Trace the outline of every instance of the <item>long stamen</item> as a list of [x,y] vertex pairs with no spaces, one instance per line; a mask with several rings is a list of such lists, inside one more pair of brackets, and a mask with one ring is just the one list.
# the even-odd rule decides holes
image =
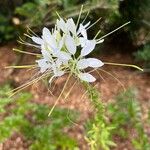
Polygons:
[[71,76],[71,74],[69,74],[69,75],[62,90],[59,96],[55,102],[48,115],[49,117],[51,115],[53,111],[61,97],[66,87]]
[[31,38],[33,37],[27,34],[25,32],[24,35],[30,38]]
[[[27,33],[29,33],[29,35],[33,36],[32,35],[33,34],[33,35],[38,36],[33,30],[30,29],[32,28],[27,27]],[[30,35],[30,31],[32,33],[32,34],[31,33]]]
[[101,30],[99,30],[95,36],[94,39],[96,39],[99,34],[100,34]]
[[14,48],[13,51],[15,51],[21,53],[32,55],[36,56],[40,56],[39,57],[43,55],[35,53],[33,53],[24,51],[17,49]]
[[19,36],[19,40],[16,41],[19,42],[19,43],[24,45],[31,46],[38,48],[40,48],[40,46],[34,44],[28,43],[25,41],[20,37]]
[[17,40],[18,43],[28,46],[31,46],[36,48],[40,48],[40,46],[39,46],[25,42],[24,42]]
[[24,65],[22,66],[10,66],[4,67],[7,69],[12,68],[19,69],[32,68],[36,66],[37,65]]
[[99,72],[100,71],[95,70],[101,79],[105,82],[106,82],[106,81]]
[[60,14],[56,11],[56,14],[59,18],[60,20],[61,18]]
[[81,17],[81,16],[83,9],[83,5],[81,5],[81,7],[80,11],[76,25],[77,28]]
[[73,89],[77,82],[77,80],[76,80],[73,85],[72,85],[70,89],[66,95],[64,99],[65,101],[67,99]]
[[97,40],[99,41],[104,38],[110,35],[118,30],[122,28],[130,23],[130,21],[122,25],[114,30],[103,36],[99,39]]
[[[101,20],[101,17],[97,20],[86,29],[87,30],[94,26],[96,24]],[[80,32],[78,36],[82,35],[81,34]]]
[[94,26],[96,24],[101,20],[101,17],[98,19],[92,24],[87,28],[87,30]]
[[122,87],[125,92],[126,90],[126,89],[122,82],[116,77],[114,75],[107,71],[103,69],[99,69],[101,68],[97,69],[107,74],[115,79]]
[[91,11],[88,11],[83,21],[82,22],[83,25],[86,20],[90,12]]
[[42,75],[41,76],[34,79],[26,83],[25,83],[22,85],[8,92],[8,94],[13,92],[14,91],[15,91],[29,84],[31,84],[35,82],[37,81],[35,80],[37,80],[41,77],[43,77],[49,74],[44,74]]
[[126,64],[116,63],[104,62],[104,64],[109,65],[119,66],[130,67],[137,69],[141,71],[143,71],[145,70],[135,65],[130,64]]
[[[25,85],[20,88],[16,89],[18,90],[14,92],[8,97],[11,97],[16,94],[20,91],[33,84],[38,82],[40,80],[46,77],[47,76],[40,76],[42,77],[38,77],[37,79],[30,82],[29,82]],[[12,92],[12,91],[11,90],[11,92]]]

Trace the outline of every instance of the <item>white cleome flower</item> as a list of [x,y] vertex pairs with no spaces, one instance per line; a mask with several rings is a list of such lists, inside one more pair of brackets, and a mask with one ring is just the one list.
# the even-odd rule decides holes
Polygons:
[[35,43],[41,47],[41,51],[42,55],[41,59],[37,60],[38,65],[40,69],[40,72],[43,73],[46,71],[48,71],[52,72],[54,78],[55,77],[59,77],[65,74],[68,70],[73,74],[77,76],[81,80],[88,82],[94,82],[96,79],[90,74],[85,72],[85,69],[89,67],[96,69],[104,65],[103,62],[98,59],[94,58],[84,58],[88,55],[95,49],[96,44],[103,42],[103,38],[102,40],[98,40],[94,39],[89,40],[87,34],[87,29],[90,28],[90,22],[84,25],[81,22],[78,29],[72,18],[68,19],[69,20],[64,20],[61,18],[57,20],[54,30],[53,28],[51,32],[50,30],[45,27],[43,29],[41,38],[33,36],[31,38]]

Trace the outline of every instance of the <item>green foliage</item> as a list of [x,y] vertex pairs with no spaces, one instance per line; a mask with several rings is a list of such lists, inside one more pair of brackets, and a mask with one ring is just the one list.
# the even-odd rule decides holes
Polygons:
[[120,12],[124,21],[129,21],[130,19],[131,23],[129,27],[129,30],[134,43],[138,45],[141,45],[143,42],[143,40],[145,44],[146,42],[146,38],[144,39],[142,38],[141,40],[141,36],[144,37],[149,33],[150,29],[150,5],[149,0],[145,0],[141,1],[141,0],[134,1],[130,0],[125,0],[127,1],[122,1],[120,4]]
[[88,129],[87,134],[86,141],[87,141],[91,148],[91,150],[103,149],[104,150],[110,150],[110,147],[116,146],[116,145],[112,140],[112,133],[114,132],[112,132],[115,128],[114,126],[106,124],[105,122],[101,120],[96,116],[93,121],[88,122],[87,127],[88,125],[87,131]]
[[150,146],[150,143],[148,135],[146,134],[144,130],[144,126],[141,125],[143,124],[140,125],[135,127],[138,133],[137,137],[134,139],[132,139],[132,143],[135,149],[138,150],[149,150]]
[[[112,16],[112,14],[116,14],[118,12],[118,8],[119,4],[117,0],[106,0],[108,1],[102,0],[103,1],[95,0],[86,0],[82,1],[78,0],[32,0],[27,0],[25,1],[15,2],[13,1],[10,9],[3,9],[8,7],[9,2],[2,3],[2,7],[0,4],[0,8],[2,9],[2,15],[0,15],[0,29],[1,41],[8,40],[10,40],[17,36],[16,31],[16,29],[18,33],[18,26],[15,25],[12,21],[14,17],[16,17],[20,20],[19,28],[21,28],[20,31],[26,28],[26,26],[29,26],[37,32],[44,26],[52,26],[58,17],[56,13],[56,11],[63,17],[65,18],[72,17],[76,20],[80,10],[82,3],[84,6],[84,10],[82,20],[84,17],[86,12],[91,11],[90,15],[88,16],[93,22],[99,18],[100,17],[104,17],[102,18],[106,20],[106,24],[108,22],[111,17],[108,15]],[[95,34],[94,31],[92,34],[96,35]],[[96,25],[95,28],[97,28]]]
[[[98,94],[98,93],[94,88],[90,86],[85,84],[87,88],[92,103],[95,107],[95,112],[94,117],[89,120],[86,124],[86,127],[87,135],[85,139],[90,146],[91,150],[95,150],[99,149],[106,150],[110,150],[112,146],[113,147],[118,145],[117,144],[113,142],[113,137],[119,136],[122,140],[130,140],[135,150],[149,150],[150,144],[150,142],[147,133],[146,133],[144,124],[142,120],[142,116],[143,116],[142,110],[140,104],[137,99],[136,96],[137,91],[133,88],[129,89],[125,92],[121,93],[116,97],[116,101],[105,106],[104,105],[100,100]],[[133,137],[132,132],[134,132],[134,136]]]
[[134,92],[133,88],[131,92],[131,90],[127,90],[126,92],[122,93],[117,97],[117,101],[113,104],[111,104],[108,106],[109,114],[112,118],[112,123],[114,124],[115,122],[118,129],[121,126],[126,126],[124,125],[131,126],[135,124],[135,123],[140,122],[141,117],[142,113],[141,115],[141,109],[139,104],[135,97],[135,93],[134,95],[133,90]]
[[[42,0],[44,1],[37,0],[33,0],[30,2],[24,3],[24,4],[16,8],[16,9],[15,13],[18,15],[23,16],[22,20],[24,24],[28,24],[32,27],[36,28],[38,31],[39,27],[40,27],[44,25],[47,26],[51,26],[58,17],[56,14],[56,10],[60,15],[61,16],[66,18],[71,17],[75,17],[76,19],[79,14],[79,11],[82,3],[84,6],[84,14],[90,10],[95,12],[96,13],[97,10],[98,14],[98,15],[95,19],[95,14],[92,14],[90,16],[93,20],[99,18],[99,12],[100,10],[103,14],[102,15],[106,17],[107,13],[106,12],[113,12],[114,8],[115,9],[117,8],[114,6],[118,5],[117,1],[115,0],[115,2],[111,0],[106,1],[90,0],[81,1],[77,0],[78,1],[72,0],[51,0],[53,1],[47,0]],[[101,10],[105,9],[105,12],[105,13]],[[33,14],[35,15],[30,15]]]
[[119,136],[123,138],[124,139],[126,139],[131,136],[130,134],[131,130],[135,130],[136,134],[136,137],[133,138],[131,142],[136,150],[148,150],[150,146],[150,145],[147,134],[145,132],[144,126],[142,120],[142,111],[139,103],[136,98],[135,90],[134,89],[130,89],[123,93],[122,93],[118,96],[116,101],[108,106],[108,115],[110,116],[111,124],[112,126],[113,124],[116,128],[114,130],[114,134]]
[[89,97],[91,100],[91,102],[95,108],[95,115],[93,119],[89,120],[86,126],[87,126],[87,134],[86,138],[85,138],[88,143],[88,145],[90,145],[91,150],[103,149],[104,150],[110,150],[111,146],[112,147],[117,145],[112,141],[112,132],[114,128],[114,126],[108,124],[106,120],[105,110],[105,106],[104,105],[100,100],[99,96],[99,92],[93,87],[92,86],[85,83],[85,86],[88,92],[89,96]]
[[[25,3],[21,6],[16,8],[15,13],[19,15],[24,17],[25,20],[25,18],[27,19],[26,22],[27,22],[31,25],[38,26],[43,25],[44,18],[46,15],[48,11],[47,5],[47,1],[44,0],[42,3],[40,1],[30,2]],[[33,14],[35,15],[30,15]]]
[[126,21],[131,21],[130,25],[128,25],[128,34],[134,46],[138,47],[137,51],[143,44],[143,48],[139,50],[136,54],[136,58],[145,62],[145,65],[150,65],[150,51],[148,50],[149,48],[150,36],[149,31],[150,33],[150,4],[149,0],[142,0],[144,1],[139,0],[135,1],[131,0],[128,0],[120,2],[120,9],[121,20]]
[[[31,141],[32,143],[29,148],[29,149],[34,150],[41,150],[41,149],[45,150],[49,149],[54,150],[59,149],[57,148],[64,150],[68,149],[73,150],[77,150],[77,142],[73,139],[63,132],[63,129],[70,126],[71,122],[69,121],[67,117],[68,113],[68,110],[64,109],[56,108],[50,118],[47,115],[50,109],[49,107],[45,105],[32,103],[29,101],[32,97],[31,94],[27,93],[20,93],[15,99],[15,101],[11,101],[14,100],[7,97],[9,96],[5,93],[10,90],[9,86],[5,86],[0,89],[0,107],[4,110],[0,112],[2,119],[0,122],[0,142],[4,142],[7,139],[15,132],[21,132],[26,138],[26,139]],[[78,114],[73,111],[71,111],[71,119],[76,119],[76,114]]]
[[144,44],[144,47],[140,49],[140,50],[135,53],[135,56],[138,61],[144,61],[146,66],[150,66],[150,44],[146,44],[145,46]]
[[0,44],[2,41],[9,40],[10,40],[14,38],[14,34],[16,34],[14,32],[15,28],[12,24],[9,18],[8,18],[2,14],[0,14]]

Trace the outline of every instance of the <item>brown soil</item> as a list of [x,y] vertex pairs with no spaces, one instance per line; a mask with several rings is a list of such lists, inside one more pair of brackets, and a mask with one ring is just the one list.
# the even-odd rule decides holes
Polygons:
[[[136,70],[130,68],[109,66],[104,66],[102,69],[112,74],[111,75],[100,70],[99,72],[100,76],[96,73],[94,74],[97,78],[97,82],[95,84],[96,88],[100,91],[101,95],[101,99],[104,103],[113,101],[117,93],[129,87],[136,87],[138,91],[138,97],[140,101],[143,108],[143,111],[147,112],[150,105],[150,76],[146,74]],[[75,109],[79,111],[81,115],[77,123],[75,123],[74,127],[70,129],[66,129],[65,133],[66,132],[73,137],[78,139],[81,150],[87,150],[88,148],[83,136],[84,131],[83,124],[87,118],[88,118],[92,115],[93,109],[90,103],[86,97],[81,100],[84,90],[81,85],[77,83],[70,94],[66,101],[63,98],[59,101],[58,106],[73,109]],[[33,77],[35,71],[28,70],[22,69],[17,70],[7,69],[3,68],[12,64],[17,58],[15,54],[12,50],[13,44],[8,46],[4,46],[0,48],[0,84],[8,82],[8,80],[12,82],[14,86],[18,86],[24,83]],[[26,90],[30,90],[34,97],[33,101],[44,104],[53,105],[66,80],[66,76],[65,76],[55,82],[55,87],[52,91],[55,96],[52,96],[46,86],[41,82],[38,83],[32,86],[27,88]],[[22,135],[16,133],[8,140],[3,144],[0,145],[0,150],[26,150],[29,143],[25,141]],[[113,55],[103,55],[101,58],[102,61],[124,63],[133,63],[132,58],[128,55],[115,54]],[[131,145],[129,141],[124,142],[116,138],[114,142],[119,143],[117,148],[114,150],[133,150]],[[34,58],[30,56],[24,56],[20,64],[27,64],[26,62],[33,64],[34,62]],[[67,88],[65,89],[70,89],[71,85],[76,81],[73,79],[71,79]],[[68,92],[65,90],[64,95]],[[112,75],[115,76],[115,78],[112,77]]]

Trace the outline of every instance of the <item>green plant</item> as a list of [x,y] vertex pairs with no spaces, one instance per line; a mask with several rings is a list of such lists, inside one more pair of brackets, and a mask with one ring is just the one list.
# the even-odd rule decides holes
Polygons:
[[[27,93],[20,93],[20,94],[16,96],[15,101],[11,101],[14,100],[7,97],[9,96],[6,94],[10,89],[8,85],[3,87],[0,90],[0,107],[4,109],[0,113],[2,115],[2,119],[0,122],[0,142],[4,142],[7,139],[15,132],[19,132],[23,134],[26,138],[26,139],[31,141],[32,143],[29,147],[29,149],[34,150],[41,150],[41,149],[45,150],[49,149],[54,150],[59,149],[57,148],[64,150],[68,149],[73,150],[78,149],[77,146],[77,142],[73,139],[63,132],[63,128],[68,127],[72,123],[68,120],[67,116],[68,114],[68,110],[64,109],[56,108],[50,118],[47,116],[49,111],[49,107],[45,105],[32,103],[29,101],[32,97],[31,94]],[[76,114],[78,114],[73,111],[71,111],[71,119],[76,119]]]
[[[96,13],[91,14],[90,17],[91,18],[94,20],[98,18],[99,18],[99,11],[103,12],[102,13],[102,16],[106,16],[105,17],[109,14],[112,14],[116,8],[116,5],[118,5],[117,1],[113,2],[109,0],[108,1],[88,0],[82,1],[82,2],[78,0],[77,1],[71,0],[51,0],[53,1],[47,0],[42,0],[44,1],[36,0],[32,0],[34,1],[27,2],[20,6],[16,8],[15,13],[20,16],[21,21],[22,19],[22,24],[29,24],[31,28],[32,27],[37,29],[36,32],[41,26],[46,25],[44,26],[49,26],[53,25],[54,21],[58,17],[56,13],[56,11],[62,16],[66,18],[73,17],[77,18],[80,9],[82,4],[84,5],[84,10],[83,12],[84,14],[89,11],[93,11]],[[105,13],[104,11],[101,11],[105,9]],[[32,15],[30,14],[34,14],[34,16]],[[95,15],[97,16],[95,19]],[[93,16],[94,14],[94,18]]]
[[2,14],[0,14],[0,43],[5,41],[6,39],[6,41],[10,40],[14,38],[15,33],[14,30],[15,32],[15,27],[13,26],[9,18],[8,18]]
[[143,46],[144,47],[139,50],[134,54],[137,60],[139,61],[143,61],[144,62],[146,66],[150,66],[150,43],[146,44]]
[[94,105],[96,113],[95,111],[95,113],[94,118],[93,118],[87,122],[86,127],[87,125],[87,134],[86,138],[85,138],[87,142],[91,149],[92,150],[102,149],[105,150],[110,150],[110,148],[116,146],[116,145],[112,140],[112,134],[115,127],[113,125],[109,125],[106,120],[107,116],[106,118],[105,112],[105,108],[104,104],[100,101],[99,92],[93,87],[89,85],[85,84],[85,86],[87,89],[89,96],[89,97],[91,100],[92,105]]
[[131,141],[133,145],[136,150],[148,150],[150,146],[149,139],[148,141],[148,136],[145,131],[143,122],[142,121],[142,111],[139,103],[136,98],[135,90],[133,89],[128,89],[127,91],[120,94],[115,102],[108,105],[108,114],[110,118],[111,122],[111,124],[115,126],[116,127],[113,134],[122,137],[123,139],[127,139],[129,140],[131,130],[134,130],[136,134],[136,136],[135,137],[131,139]]

